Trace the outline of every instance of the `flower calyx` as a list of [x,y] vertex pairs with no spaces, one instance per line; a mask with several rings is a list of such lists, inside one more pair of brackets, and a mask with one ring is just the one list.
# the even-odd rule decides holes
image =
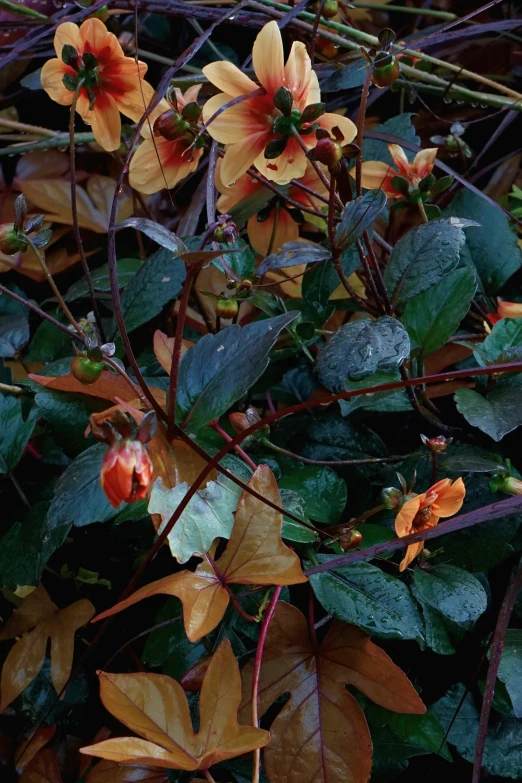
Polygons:
[[156,120],[153,127],[153,134],[164,138],[169,141],[186,140],[188,144],[192,142],[197,149],[205,145],[205,140],[199,136],[201,121],[201,117],[202,109],[196,101],[191,101],[185,105],[180,110],[174,91],[169,91],[167,98],[172,107],[159,116]]
[[231,220],[230,215],[224,214],[219,216],[214,232],[213,238],[215,242],[231,245],[235,244],[239,237],[239,232],[235,223]]
[[67,90],[73,92],[82,87],[86,90],[89,100],[89,109],[93,108],[96,98],[93,88],[98,87],[100,75],[98,58],[91,52],[84,52],[81,56],[72,44],[65,44],[62,49],[61,58],[64,64],[73,70],[74,73],[67,73],[63,75],[62,81]]
[[279,157],[285,151],[289,138],[295,135],[306,136],[316,131],[319,126],[317,121],[325,112],[325,103],[310,104],[304,108],[302,112],[298,109],[293,107],[293,96],[291,91],[282,85],[276,92],[274,96],[274,105],[281,113],[276,116],[273,122],[272,131],[278,137],[272,140],[265,146],[264,157],[269,160]]
[[[28,237],[31,244],[38,248],[44,248],[49,242],[53,232],[49,229],[41,230],[45,220],[45,216],[40,214],[30,217],[26,224],[27,212],[27,203],[24,195],[20,194],[16,199],[14,205],[15,219],[14,223],[0,224],[0,253],[7,255],[14,255],[19,252],[25,253],[29,244]],[[30,237],[31,233],[35,235]]]
[[451,125],[450,132],[447,136],[435,135],[430,137],[430,141],[435,144],[442,146],[451,158],[460,156],[464,158],[472,158],[472,150],[462,137],[466,129],[461,123],[457,122]]

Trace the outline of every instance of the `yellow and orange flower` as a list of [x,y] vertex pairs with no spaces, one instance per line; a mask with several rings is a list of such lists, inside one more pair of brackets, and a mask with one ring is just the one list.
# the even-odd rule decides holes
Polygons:
[[[250,242],[254,250],[260,255],[265,257],[271,244],[273,252],[278,252],[284,243],[297,241],[299,237],[299,225],[281,203],[269,211],[268,216],[263,220],[258,220],[258,215],[254,215],[248,220],[247,231]],[[263,184],[254,179],[247,174],[243,174],[232,187],[225,187],[221,179],[222,169],[222,161],[218,161],[216,172],[216,186],[221,195],[218,200],[217,205],[218,210],[225,215],[237,204],[244,199],[263,188]],[[315,210],[320,210],[322,202],[294,184],[288,190],[289,198]],[[326,195],[326,188],[311,164],[309,162],[304,175],[300,180],[303,185],[315,191],[320,195]],[[275,227],[275,236],[272,243],[272,236]],[[275,226],[276,216],[277,210],[277,226]]]
[[[281,155],[271,160],[265,159],[264,152],[267,144],[283,137],[283,133],[274,131],[274,123],[284,116],[274,103],[274,95],[283,86],[292,94],[292,117],[285,118],[299,130],[307,147],[315,147],[316,140],[315,133],[306,133],[312,123],[300,122],[299,118],[305,107],[320,103],[320,91],[318,81],[305,46],[302,42],[294,42],[285,66],[281,34],[276,22],[272,20],[262,28],[255,41],[252,54],[254,71],[265,93],[247,99],[224,110],[208,127],[210,135],[219,142],[228,145],[221,171],[221,178],[225,186],[229,186],[240,178],[253,163],[267,179],[283,184],[304,175],[307,162],[305,153],[288,127],[288,143]],[[209,64],[203,68],[204,75],[222,92],[208,100],[202,112],[205,123],[225,104],[235,98],[246,96],[259,89],[258,85],[227,60]],[[356,127],[349,119],[339,115],[326,113],[318,118],[317,125],[331,132],[338,127],[343,145],[352,141],[356,134]]]
[[[466,491],[462,478],[459,477],[456,481],[446,478],[437,482],[426,492],[412,497],[405,502],[397,515],[395,522],[395,529],[397,536],[401,538],[437,525],[440,518],[446,518],[452,516],[458,512],[463,504]],[[425,545],[423,541],[408,546],[404,557],[400,564],[400,572],[404,571],[408,566],[420,553]]]
[[116,440],[108,449],[103,460],[100,473],[100,483],[110,503],[114,508],[118,508],[122,502],[130,503],[145,498],[153,476],[153,466],[149,455],[143,443],[138,440],[125,438]]
[[488,320],[493,325],[504,318],[522,318],[522,303],[506,301],[501,299],[500,297],[497,297],[497,309],[496,313],[488,313]]
[[[75,89],[68,89],[63,82],[64,76],[75,80],[82,72],[84,54],[94,55],[98,63],[89,73],[88,80],[79,92],[76,109],[84,121],[91,126],[96,140],[101,147],[108,151],[116,150],[120,146],[121,124],[120,112],[135,122],[140,119],[154,92],[153,88],[143,78],[148,66],[125,56],[116,36],[108,31],[104,23],[95,18],[84,21],[80,27],[70,22],[63,23],[57,29],[54,40],[54,46],[58,58],[47,61],[42,68],[41,79],[42,87],[53,100],[62,105],[71,105]],[[76,66],[63,62],[62,53],[65,45],[72,46],[78,55]]]
[[[404,198],[403,193],[392,186],[392,179],[398,176],[402,177],[408,181],[410,188],[416,188],[422,180],[432,172],[438,148],[430,148],[419,152],[412,163],[409,162],[404,151],[399,145],[389,143],[388,148],[394,163],[394,167],[380,161],[365,161],[362,165],[362,176],[361,183],[363,188],[370,189],[381,189],[389,198]],[[351,174],[355,178],[355,170],[352,168]]]
[[[204,149],[193,146],[194,139],[188,134],[181,134],[178,138],[169,139],[155,132],[152,137],[146,123],[142,132],[145,137],[140,146],[132,158],[129,171],[129,179],[131,186],[141,193],[149,195],[157,192],[165,188],[172,188],[196,169]],[[177,109],[180,113],[187,104],[196,102],[201,85],[194,85],[183,94],[177,87],[175,90]],[[161,101],[160,106],[161,112],[168,112],[170,108],[166,101]]]

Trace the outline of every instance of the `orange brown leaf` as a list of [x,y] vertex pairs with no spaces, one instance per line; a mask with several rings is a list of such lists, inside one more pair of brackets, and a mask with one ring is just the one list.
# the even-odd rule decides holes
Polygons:
[[164,771],[154,767],[144,765],[134,766],[136,765],[119,764],[115,762],[106,760],[102,760],[91,769],[88,774],[86,779],[86,783],[168,783],[168,778]]
[[199,705],[200,719],[198,733],[194,733],[187,698],[180,684],[166,675],[142,673],[132,674],[100,674],[100,696],[107,710],[141,737],[126,737],[110,739],[81,749],[82,753],[98,756],[112,761],[186,770],[204,770],[221,761],[250,752],[267,744],[270,736],[266,731],[237,723],[237,712],[241,698],[241,681],[238,664],[228,640],[224,640],[213,657],[203,681]]
[[59,768],[56,753],[52,748],[46,748],[39,751],[27,766],[19,779],[19,783],[62,783],[62,779]]
[[[157,360],[164,370],[169,374],[171,369],[172,361],[172,357],[174,349],[175,337],[169,337],[159,329],[155,331],[153,339],[153,348]],[[193,344],[190,340],[183,340],[181,348],[181,357]]]
[[[311,783],[320,779],[329,783],[366,782],[371,772],[372,745],[364,713],[353,696],[346,689],[346,685],[354,686],[366,696],[387,709],[408,714],[423,714],[425,708],[408,678],[364,632],[354,626],[334,621],[319,647],[310,637],[306,619],[298,609],[284,602],[279,602],[267,635],[259,684],[259,715],[263,715],[279,696],[288,692],[291,696],[271,726],[271,742],[265,753],[265,766],[271,783]],[[244,695],[239,717],[248,721],[253,667],[252,661],[242,670]]]
[[[297,584],[308,581],[302,571],[299,559],[281,540],[282,514],[244,490],[240,497],[237,508],[234,527],[228,544],[222,556],[212,565],[211,561],[203,561],[194,572],[182,571],[145,586],[109,610],[97,616],[97,620],[113,614],[147,597],[158,594],[175,595],[182,601],[186,634],[191,642],[196,641],[214,629],[222,618],[229,603],[229,584],[283,585]],[[257,493],[279,506],[281,501],[275,477],[268,466],[260,465],[247,483]]]

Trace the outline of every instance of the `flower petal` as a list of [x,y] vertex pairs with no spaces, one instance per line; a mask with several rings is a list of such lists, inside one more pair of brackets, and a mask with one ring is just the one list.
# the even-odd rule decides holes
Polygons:
[[247,174],[242,175],[234,184],[231,188],[224,186],[220,175],[222,160],[218,159],[216,167],[215,178],[215,184],[218,191],[221,194],[217,202],[217,208],[222,214],[227,213],[237,204],[263,186]]
[[67,89],[63,83],[63,78],[64,74],[74,75],[74,70],[60,60],[53,58],[45,63],[41,72],[41,83],[43,88],[47,93],[51,99],[61,105],[71,105],[74,92]]
[[457,513],[462,507],[466,493],[466,489],[462,478],[460,477],[440,493],[436,502],[437,506],[435,512],[437,516],[443,518],[451,516]]
[[[265,121],[262,113],[252,110],[252,100],[227,108],[209,124],[208,131],[213,138],[221,143],[232,144],[242,141],[248,136],[261,133],[268,134],[271,130],[269,123]],[[206,124],[220,108],[232,99],[228,94],[220,93],[207,101],[203,108],[203,119]]]
[[410,174],[410,169],[408,160],[405,154],[403,148],[396,144],[389,144],[388,149],[395,165],[401,175],[408,178]]
[[146,138],[132,157],[129,172],[129,179],[131,186],[140,192],[148,195],[158,192],[166,188],[171,188],[197,168],[198,162],[202,154],[202,149],[193,149],[191,154],[187,149],[187,145],[179,140],[169,141],[161,137]]
[[[122,95],[116,95],[111,93],[115,101],[119,111],[134,122],[138,122],[145,112],[154,94],[154,89],[149,83],[142,79],[138,79],[137,73],[135,71],[133,89],[125,91]],[[149,117],[150,124],[153,125],[154,121],[162,112],[164,101],[160,101],[160,106],[155,109]],[[147,120],[144,125],[148,124]]]
[[280,31],[276,21],[271,21],[262,28],[255,41],[252,52],[252,60],[255,73],[260,83],[267,91],[271,97],[284,83],[285,79],[283,45]]
[[411,534],[412,532],[412,522],[418,512],[425,497],[425,493],[411,498],[405,502],[396,517],[395,522],[395,531],[398,537],[401,538]]
[[267,135],[265,131],[262,133],[254,134],[244,139],[240,142],[230,146],[225,153],[220,171],[220,175],[224,186],[228,187],[238,180],[263,152],[267,142]]
[[[271,239],[274,232],[276,209],[271,210],[268,219],[262,222],[258,221],[256,215],[250,218],[247,225],[248,236],[254,250],[264,258],[267,254],[272,242],[272,248],[271,252],[277,253],[285,242],[295,242],[299,237],[299,229],[298,225],[284,208],[280,208],[279,211],[273,244]],[[277,275],[275,279],[280,279],[282,275]],[[295,273],[295,269],[291,267],[292,273]]]
[[94,18],[90,18],[83,22],[80,28],[79,33],[82,44],[82,50],[94,53],[104,63],[113,59],[125,58],[125,56],[116,36],[108,31],[106,26],[100,19]]
[[228,61],[217,61],[205,66],[202,70],[207,79],[220,90],[231,97],[235,97],[247,94],[257,89],[258,85],[252,80],[238,69],[235,65]]
[[[320,117],[318,121],[321,128],[325,128],[331,135],[334,128],[338,128],[343,136],[341,143],[346,144],[352,142],[357,134],[357,129],[354,123],[348,118],[338,114],[330,113],[326,113]],[[307,144],[310,137],[304,137]]]
[[121,130],[121,121],[119,111],[115,100],[109,95],[102,92],[98,92],[93,109],[89,109],[88,102],[84,96],[80,95],[77,106],[78,111],[81,115],[84,122],[91,125],[96,141],[101,147],[107,151],[117,150],[120,144]]
[[285,85],[292,93],[294,102],[301,111],[304,109],[307,104],[318,102],[320,98],[316,100],[314,95],[309,97],[312,79],[312,71],[311,62],[305,44],[301,42],[294,42],[284,69],[285,75]]
[[[380,161],[364,161],[361,168],[362,170],[361,183],[363,188],[368,189],[382,189],[388,195],[393,195],[395,191],[392,192],[389,187],[390,179],[398,174],[392,167]],[[354,168],[349,171],[352,177],[356,177],[356,170]]]
[[414,171],[421,180],[432,172],[435,160],[438,150],[437,148],[430,148],[421,151],[416,154],[412,167]]
[[71,22],[67,22],[58,26],[54,39],[54,47],[58,58],[61,60],[61,57],[63,46],[67,44],[72,45],[79,53],[83,53],[83,43],[80,34],[79,26]]
[[522,317],[522,304],[517,302],[512,302],[500,299],[500,297],[497,298],[498,306],[497,311],[498,321],[502,318],[518,318]]
[[278,184],[286,184],[293,179],[298,179],[302,177],[306,171],[307,161],[305,153],[301,148],[296,139],[290,138],[284,151],[278,158],[267,160],[262,152],[255,160],[255,164],[257,168],[268,180],[276,182]]
[[412,544],[407,547],[405,555],[399,566],[399,571],[403,572],[408,566],[420,553],[424,547],[424,543],[422,541],[416,544]]

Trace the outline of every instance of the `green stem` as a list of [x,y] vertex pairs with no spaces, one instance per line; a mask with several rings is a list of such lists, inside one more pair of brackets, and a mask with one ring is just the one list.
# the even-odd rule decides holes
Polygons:
[[469,101],[473,105],[490,106],[497,109],[504,108],[508,108],[517,111],[522,112],[522,101],[510,101],[502,97],[488,93],[480,93],[456,85],[452,85],[448,87],[448,83],[431,74],[431,83],[418,82],[416,78],[411,81],[402,78],[397,80],[396,85],[410,88],[416,91],[446,97],[449,99],[460,100],[464,99]]
[[[69,133],[60,133],[51,138],[40,141],[31,142],[24,144],[12,145],[6,148],[0,149],[0,157],[12,156],[16,154],[22,154],[35,151],[60,148],[67,149],[70,141]],[[75,144],[83,144],[95,141],[93,132],[75,133]]]
[[364,8],[386,12],[396,11],[417,16],[425,16],[446,21],[453,21],[458,19],[458,15],[448,12],[429,9],[404,6],[392,5],[374,2],[362,2],[356,0],[352,4],[354,8]]
[[13,0],[0,0],[0,7],[5,9],[11,13],[13,13],[32,18],[47,21],[48,16],[39,12],[34,9],[12,1]]

